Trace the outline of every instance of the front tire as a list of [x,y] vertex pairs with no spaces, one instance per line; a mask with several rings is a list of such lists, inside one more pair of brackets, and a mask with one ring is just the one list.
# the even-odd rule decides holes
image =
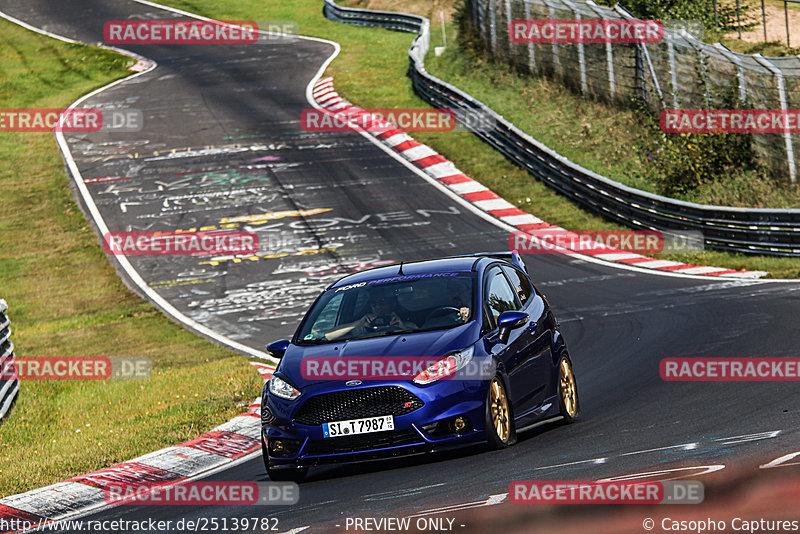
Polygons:
[[567,424],[572,423],[578,416],[580,412],[580,405],[578,396],[577,385],[569,358],[565,356],[560,359],[558,367],[558,396],[560,413]]
[[495,376],[490,383],[486,401],[486,426],[487,438],[489,445],[492,449],[502,449],[516,442],[516,436],[513,418],[511,410],[503,383],[498,376]]

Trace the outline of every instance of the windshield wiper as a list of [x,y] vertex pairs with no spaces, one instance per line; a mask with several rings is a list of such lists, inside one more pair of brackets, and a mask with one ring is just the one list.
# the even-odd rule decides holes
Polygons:
[[330,343],[333,341],[320,338],[313,338],[315,339],[299,340],[297,344],[300,345],[316,345],[321,344]]
[[401,330],[393,331],[378,333],[374,335],[363,336],[358,338],[351,338],[354,339],[369,339],[373,338],[384,337],[394,335],[405,334],[418,332],[420,330],[412,329],[407,329],[405,330]]

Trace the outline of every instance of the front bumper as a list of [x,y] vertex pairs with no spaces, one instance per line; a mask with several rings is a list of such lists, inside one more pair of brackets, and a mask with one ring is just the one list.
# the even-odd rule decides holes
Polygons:
[[[320,394],[387,386],[400,386],[423,401],[422,406],[407,414],[394,416],[395,430],[389,431],[331,438],[324,438],[321,425],[300,424],[293,419],[302,403],[287,402],[268,394],[266,408],[270,414],[270,422],[263,425],[262,438],[266,444],[281,442],[283,450],[277,452],[266,446],[270,466],[305,466],[380,459],[419,454],[465,446],[486,440],[485,417],[485,402],[488,385],[481,381],[450,380],[420,387],[410,382],[393,382],[369,383],[357,388],[347,388],[342,384],[325,384],[312,386],[303,391],[303,403]],[[457,417],[465,417],[469,426],[459,431],[454,431],[450,423]]]

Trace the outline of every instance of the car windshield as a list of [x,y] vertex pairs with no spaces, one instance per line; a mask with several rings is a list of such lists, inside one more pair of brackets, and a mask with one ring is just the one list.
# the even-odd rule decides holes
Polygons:
[[325,292],[308,313],[301,326],[296,339],[299,344],[314,344],[456,327],[470,321],[474,317],[475,279],[472,273],[451,272],[401,275],[341,286]]

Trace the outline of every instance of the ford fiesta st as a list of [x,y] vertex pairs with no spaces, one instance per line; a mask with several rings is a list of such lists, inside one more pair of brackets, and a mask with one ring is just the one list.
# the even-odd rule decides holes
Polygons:
[[268,346],[269,353],[280,361],[262,396],[262,450],[268,474],[274,480],[303,480],[310,466],[335,462],[359,461],[428,452],[482,442],[499,449],[516,442],[516,432],[553,420],[573,421],[579,413],[577,387],[566,345],[546,298],[534,287],[517,252],[475,254],[382,267],[349,275],[330,285],[313,303],[291,340],[275,341]]

